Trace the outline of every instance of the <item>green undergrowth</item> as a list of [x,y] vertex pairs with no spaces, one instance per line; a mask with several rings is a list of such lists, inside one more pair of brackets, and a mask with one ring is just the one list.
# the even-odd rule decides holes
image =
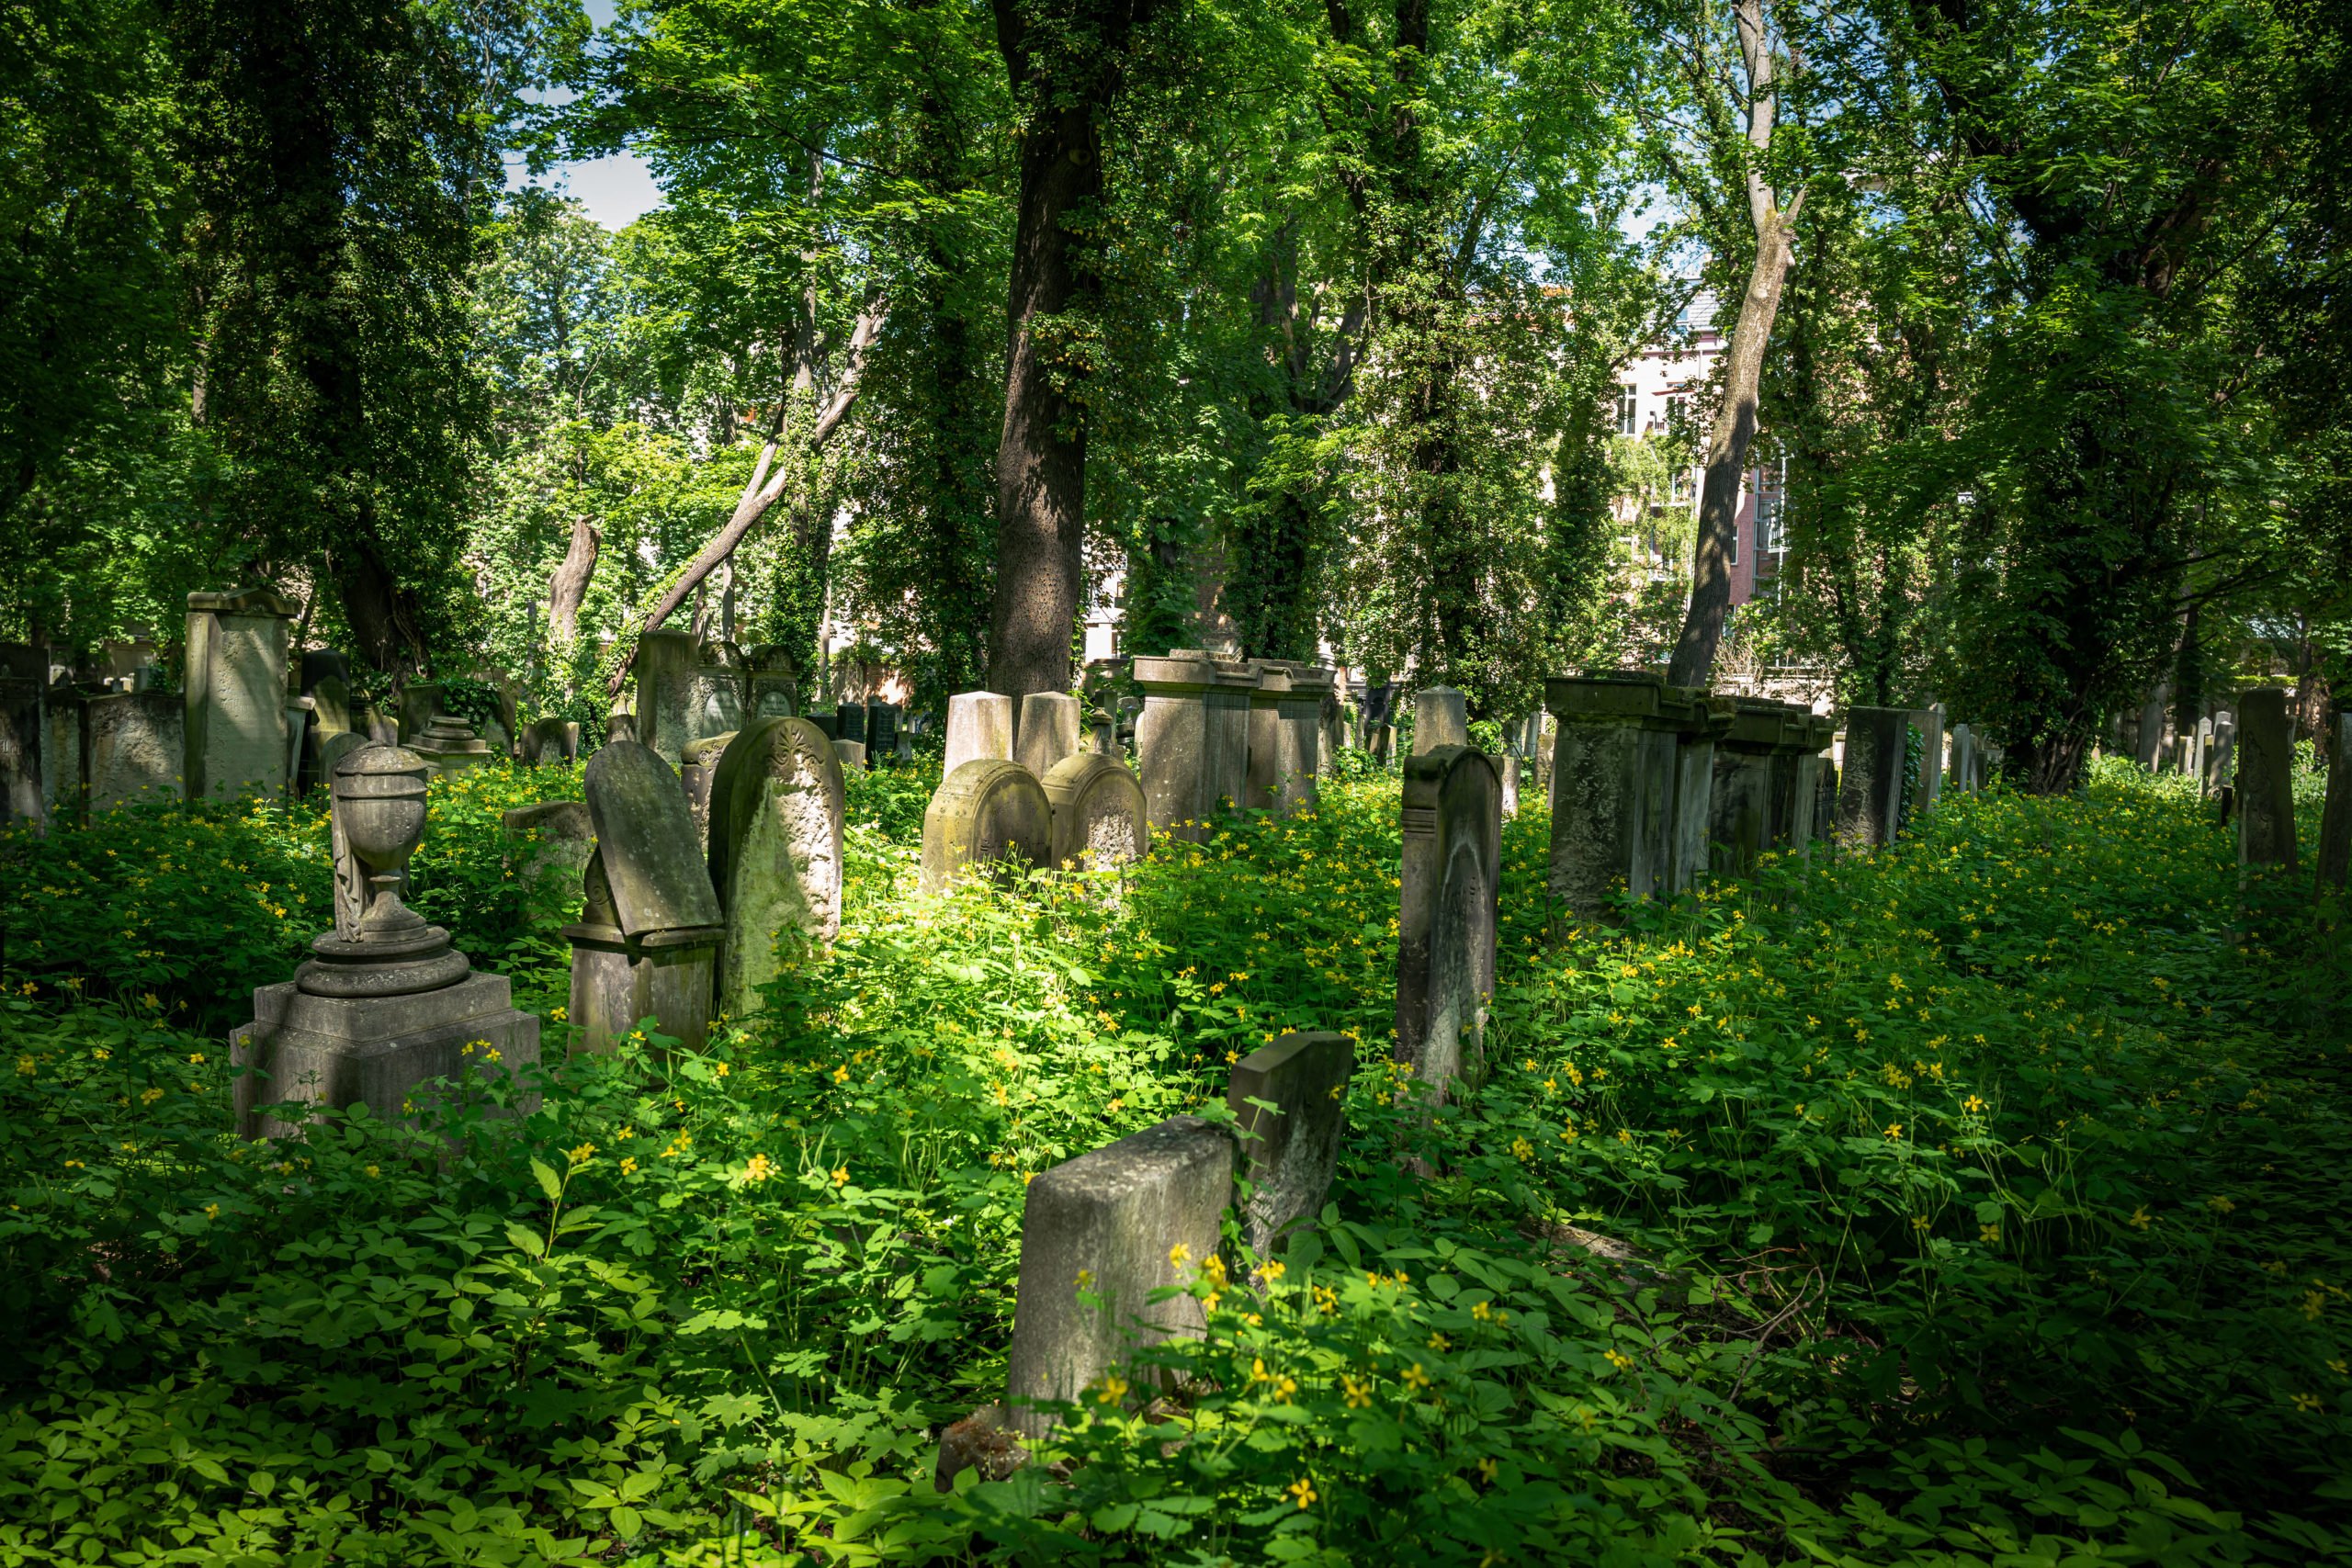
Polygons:
[[[2343,911],[2287,875],[2242,879],[2211,808],[2177,784],[2104,769],[2081,798],[1950,798],[1896,849],[1865,859],[1780,862],[1613,929],[1554,919],[1540,809],[1506,825],[1498,983],[1481,1083],[1434,1111],[1397,1098],[1390,1068],[1398,839],[1394,776],[1332,784],[1311,818],[1245,820],[1117,878],[1046,877],[916,896],[922,773],[854,776],[843,933],[694,1055],[655,1035],[609,1058],[564,1058],[560,887],[519,885],[496,823],[507,806],[577,794],[577,773],[487,769],[437,784],[417,899],[546,1018],[536,1111],[461,1096],[426,1133],[350,1115],[273,1146],[228,1136],[225,1032],[325,919],[324,835],[316,816],[156,811],[6,843],[7,998],[0,1006],[0,1298],[12,1320],[0,1429],[0,1562],[673,1563],[916,1562],[1975,1563],[2318,1562],[2352,1555],[2347,989]],[[1026,1178],[1177,1111],[1217,1113],[1230,1061],[1289,1029],[1344,1031],[1361,1045],[1341,1173],[1320,1227],[1268,1269],[1237,1251],[1194,1261],[1212,1332],[1159,1347],[1085,1391],[1049,1452],[1009,1479],[931,1487],[936,1431],[1001,1393]]]

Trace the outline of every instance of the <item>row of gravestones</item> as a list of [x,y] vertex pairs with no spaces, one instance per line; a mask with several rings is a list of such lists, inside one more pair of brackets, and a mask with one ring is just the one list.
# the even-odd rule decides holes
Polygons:
[[921,874],[922,890],[938,893],[964,874],[1015,855],[1031,865],[1106,869],[1139,859],[1148,849],[1149,830],[1142,785],[1119,757],[1115,723],[1106,712],[1082,725],[1079,700],[1066,693],[1029,693],[1017,707],[1008,694],[972,691],[950,698],[942,781],[925,808]]
[[673,767],[683,765],[690,748],[741,730],[747,724],[768,718],[804,716],[842,747],[838,754],[848,766],[910,756],[910,732],[897,705],[842,702],[832,712],[801,713],[797,665],[781,645],[762,645],[746,653],[727,642],[700,640],[686,631],[655,631],[641,634],[632,665],[637,705],[628,728],[635,739],[650,747]]

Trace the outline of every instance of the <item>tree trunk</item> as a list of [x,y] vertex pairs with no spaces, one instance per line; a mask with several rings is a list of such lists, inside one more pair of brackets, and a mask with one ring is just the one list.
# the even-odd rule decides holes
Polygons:
[[566,554],[549,581],[549,626],[551,641],[559,647],[571,643],[577,637],[577,619],[593,578],[602,536],[588,516],[582,515],[574,519]]
[[999,41],[1016,98],[1034,103],[1022,131],[1018,201],[1008,299],[1006,396],[997,460],[997,566],[989,650],[989,689],[1012,696],[1069,689],[1071,647],[1079,605],[1084,525],[1085,412],[1063,392],[1042,340],[1056,318],[1092,293],[1097,282],[1069,222],[1102,193],[1099,118],[1115,98],[1125,51],[1154,0],[1090,0],[1064,27],[1091,36],[1081,51],[1065,36],[1047,42],[1055,62],[1082,60],[1082,68],[1057,72],[1033,44],[1020,0],[994,0]]

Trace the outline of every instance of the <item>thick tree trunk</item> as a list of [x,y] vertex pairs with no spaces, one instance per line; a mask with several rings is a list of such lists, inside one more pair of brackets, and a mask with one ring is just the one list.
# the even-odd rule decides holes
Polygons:
[[551,641],[560,648],[576,639],[578,615],[592,581],[602,536],[588,516],[575,517],[566,554],[549,581],[549,626]]
[[1084,410],[1064,394],[1042,338],[1058,316],[1092,292],[1096,281],[1069,222],[1102,192],[1099,118],[1115,98],[1125,51],[1154,0],[1091,0],[1059,23],[1069,33],[1090,35],[1084,51],[1061,36],[1045,45],[1068,74],[1045,65],[1045,50],[1035,49],[1020,0],[994,0],[999,42],[1016,96],[1034,105],[1023,131],[1017,212],[1009,290],[1006,395],[997,460],[997,565],[989,649],[989,688],[1012,696],[1069,689],[1082,564],[1086,438]]

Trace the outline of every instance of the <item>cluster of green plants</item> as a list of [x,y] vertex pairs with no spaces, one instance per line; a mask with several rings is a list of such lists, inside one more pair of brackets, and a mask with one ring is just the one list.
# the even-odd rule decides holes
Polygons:
[[[923,769],[852,773],[843,931],[696,1053],[644,1034],[608,1057],[568,1057],[558,939],[571,893],[509,877],[503,810],[577,791],[577,772],[484,769],[437,781],[417,897],[544,1018],[541,1067],[440,1107],[424,1128],[354,1112],[271,1145],[232,1137],[224,1028],[324,920],[323,826],[300,813],[127,813],[40,840],[9,838],[7,996],[0,1003],[0,1293],[17,1324],[0,1423],[0,1562],[864,1563],[907,1562],[2309,1562],[2352,1552],[2351,1251],[2334,1221],[2351,1195],[2343,909],[2296,877],[2245,875],[2194,784],[2104,765],[2079,797],[1949,796],[1897,847],[1866,859],[1787,858],[1611,926],[1562,920],[1543,890],[1549,823],[1538,807],[1505,825],[1500,952],[1482,1079],[1432,1111],[1390,1068],[1398,844],[1394,776],[1329,783],[1310,816],[1237,818],[1120,875],[1038,875],[916,894]],[[1189,1261],[1211,1328],[1106,1372],[1024,1470],[933,1487],[937,1431],[1001,1393],[1026,1179],[1177,1111],[1218,1114],[1229,1063],[1283,1032],[1314,1027],[1359,1042],[1341,1171],[1319,1225],[1275,1260],[1239,1248]],[[124,909],[203,919],[221,860],[275,890],[177,970],[132,980]],[[203,870],[146,871],[167,843]]]

